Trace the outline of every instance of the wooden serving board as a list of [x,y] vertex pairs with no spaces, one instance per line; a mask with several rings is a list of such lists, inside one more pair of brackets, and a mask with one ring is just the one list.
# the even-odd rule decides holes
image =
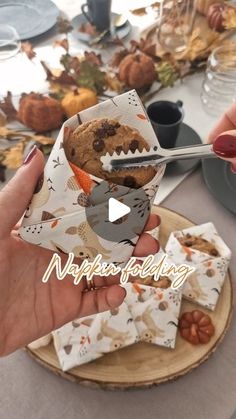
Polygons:
[[[228,272],[222,292],[216,309],[213,313],[201,308],[201,310],[210,315],[217,331],[214,336],[207,345],[194,346],[183,340],[178,333],[176,346],[175,350],[162,348],[148,343],[138,343],[115,352],[108,354],[97,360],[73,369],[68,372],[63,372],[60,368],[54,348],[52,343],[46,347],[35,350],[31,350],[27,347],[27,352],[37,361],[45,367],[55,373],[71,381],[77,382],[89,386],[94,386],[109,389],[113,389],[117,388],[121,389],[143,387],[147,387],[175,379],[189,372],[207,360],[216,349],[224,337],[229,327],[232,313],[233,303],[233,293],[230,273]],[[152,211],[157,213],[161,216],[162,222],[160,232],[160,241],[163,248],[171,232],[177,230],[186,228],[195,225],[184,217],[170,210],[160,207],[154,207]],[[182,306],[182,312],[189,311],[198,307],[194,304],[184,300]]]

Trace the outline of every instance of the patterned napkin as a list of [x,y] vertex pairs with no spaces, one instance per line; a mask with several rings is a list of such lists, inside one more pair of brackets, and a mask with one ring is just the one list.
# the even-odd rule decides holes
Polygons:
[[76,320],[68,324],[53,332],[54,343],[56,352],[62,369],[64,371],[91,361],[100,357],[107,353],[112,352],[140,341],[146,341],[155,344],[173,349],[175,344],[181,300],[182,290],[171,290],[173,288],[163,289],[146,286],[135,283],[133,284],[129,283],[125,285],[127,293],[125,300],[119,308],[92,316]]
[[[99,252],[103,256],[103,260],[109,263],[113,262],[121,266],[126,263],[133,251],[133,245],[138,241],[138,234],[132,240],[132,246],[125,236],[123,242],[108,241],[98,236],[87,223],[85,209],[88,205],[89,196],[94,186],[103,180],[79,170],[79,174],[75,174],[66,158],[63,146],[64,136],[69,128],[73,130],[80,124],[98,118],[110,118],[118,120],[122,124],[126,124],[138,130],[151,146],[159,146],[151,124],[136,92],[130,91],[86,110],[68,120],[63,126],[56,141],[44,171],[44,175],[39,183],[25,216],[20,231],[21,237],[27,241],[55,251],[61,250],[66,253],[73,252],[75,256],[86,257],[92,261]],[[123,186],[112,185],[116,187],[109,189],[109,197],[121,197],[128,200],[132,210],[137,212],[135,197],[137,191]],[[157,173],[151,182],[144,187],[148,199],[152,205],[166,166],[161,164],[157,169]],[[107,211],[107,199],[104,203],[100,201],[94,208],[97,212],[101,210]]]
[[[171,233],[165,249],[168,255],[177,266],[183,263],[185,263],[196,268],[195,272],[187,279],[183,292],[183,296],[211,310],[215,309],[227,272],[231,257],[231,252],[230,250],[220,236],[212,223],[207,223],[202,225],[196,226]],[[187,247],[182,246],[177,239],[188,233],[191,235],[198,236],[214,244],[216,249],[218,250],[219,256],[215,257],[211,256],[206,253]]]

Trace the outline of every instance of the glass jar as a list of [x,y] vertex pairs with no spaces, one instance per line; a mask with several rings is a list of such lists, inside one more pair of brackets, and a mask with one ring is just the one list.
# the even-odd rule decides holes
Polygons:
[[205,78],[202,86],[201,97],[203,106],[207,113],[218,117],[229,107],[232,102],[236,102],[236,46],[221,46],[214,50],[210,56],[209,56]]

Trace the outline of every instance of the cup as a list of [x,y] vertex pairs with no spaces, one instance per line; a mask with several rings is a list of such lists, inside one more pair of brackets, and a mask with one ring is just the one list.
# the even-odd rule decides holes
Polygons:
[[177,103],[169,101],[160,101],[154,102],[147,107],[147,113],[154,129],[161,147],[166,149],[173,148],[175,145],[184,116],[183,103],[180,99]]
[[96,27],[98,31],[102,32],[103,31],[110,28],[111,22],[111,4],[112,0],[87,0],[87,3],[83,4],[81,7],[82,12],[88,22]]

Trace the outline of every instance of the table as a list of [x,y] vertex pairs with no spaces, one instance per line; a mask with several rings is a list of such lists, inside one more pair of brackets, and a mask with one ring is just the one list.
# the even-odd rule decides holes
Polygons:
[[[204,364],[190,374],[174,382],[144,390],[116,391],[110,392],[86,388],[66,381],[52,374],[37,364],[22,351],[17,352],[6,358],[0,359],[0,374],[1,378],[0,395],[0,419],[87,419],[117,419],[122,417],[129,419],[150,418],[167,419],[180,419],[184,418],[199,419],[229,419],[236,408],[235,392],[236,374],[235,350],[236,344],[236,316],[234,312],[232,324],[223,342],[213,356]],[[236,278],[235,225],[235,216],[222,207],[207,190],[199,168],[183,181],[161,205],[179,212],[197,223],[212,221],[233,251],[233,257],[231,265],[232,278]],[[74,0],[57,0],[58,5],[71,11],[75,5]],[[175,91],[163,91],[160,95],[172,95]]]

